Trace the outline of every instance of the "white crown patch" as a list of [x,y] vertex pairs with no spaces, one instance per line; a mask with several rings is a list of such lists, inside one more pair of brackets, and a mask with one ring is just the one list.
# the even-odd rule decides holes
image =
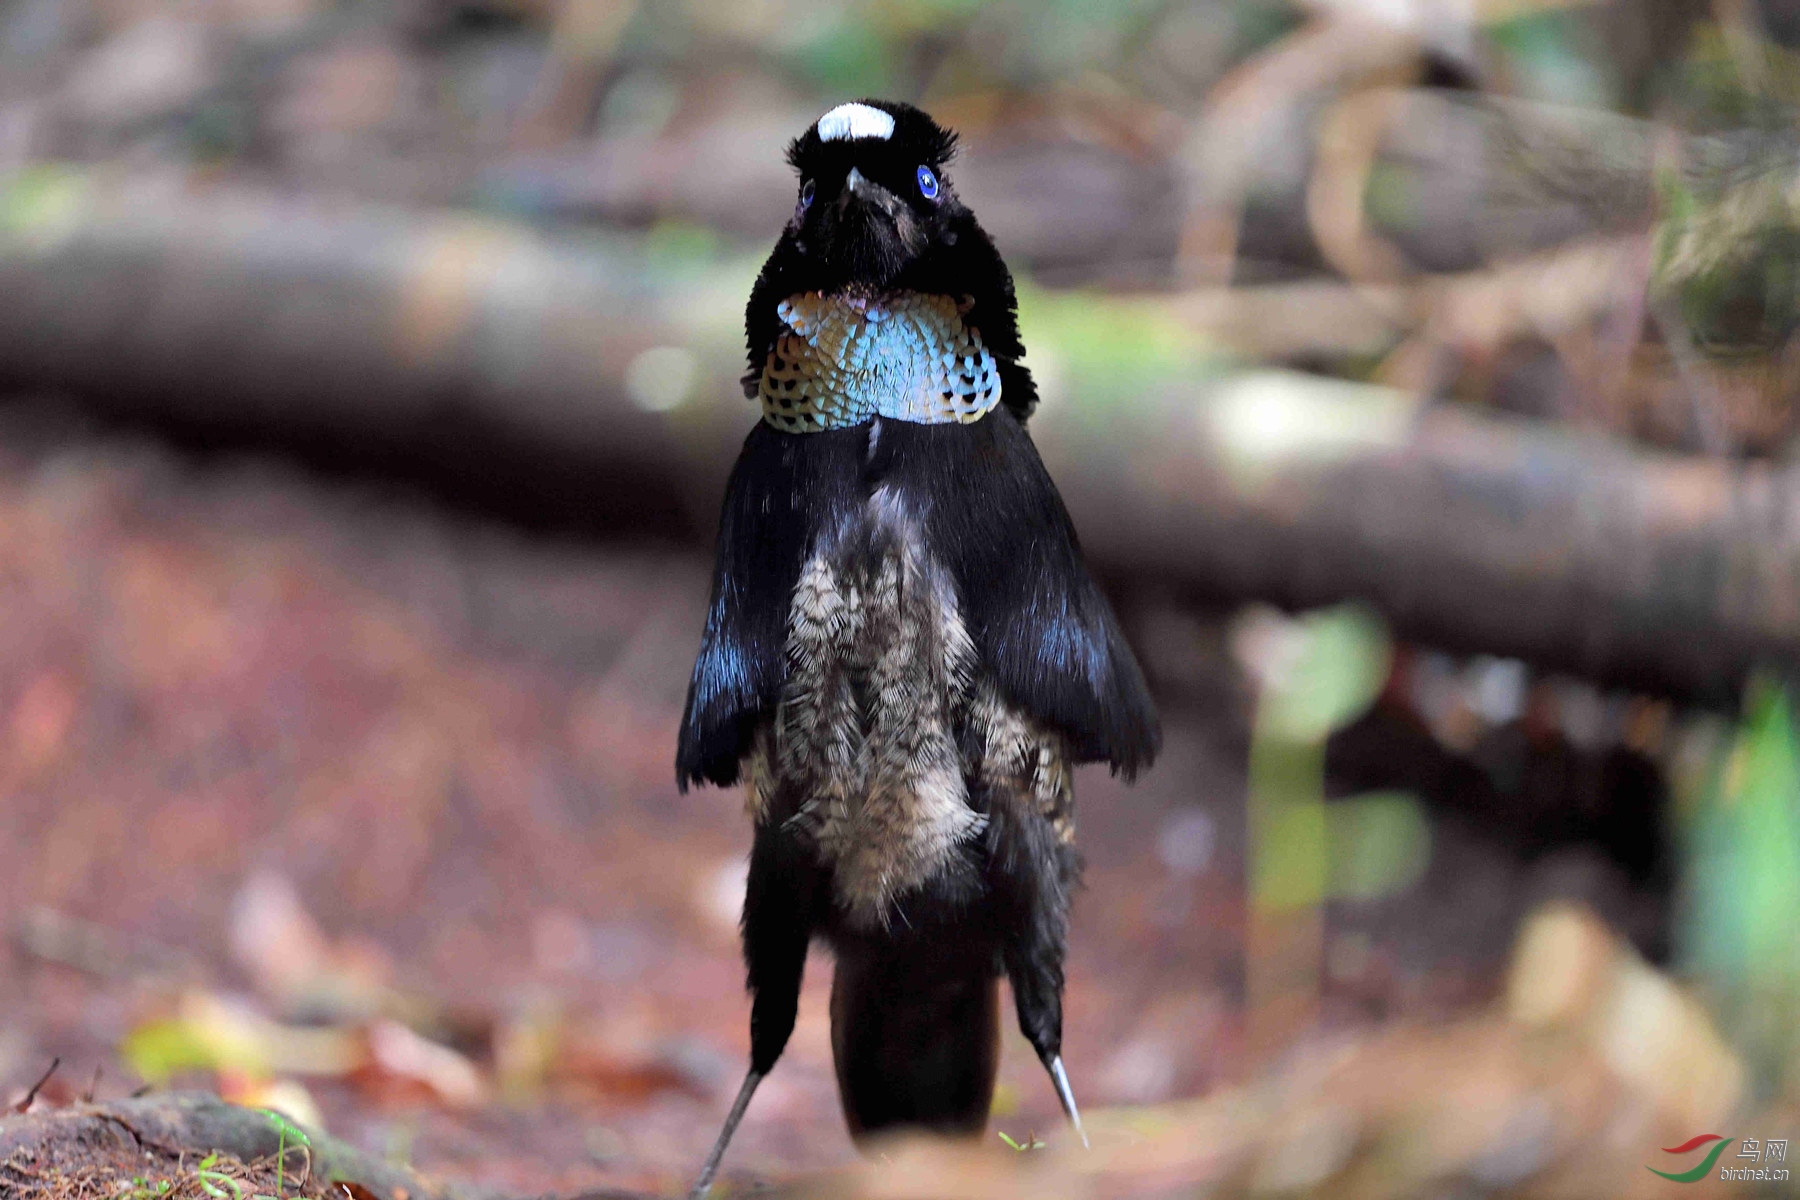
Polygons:
[[847,103],[835,107],[820,118],[816,125],[821,141],[848,140],[867,138],[886,140],[892,136],[895,126],[894,117],[886,112],[861,103]]

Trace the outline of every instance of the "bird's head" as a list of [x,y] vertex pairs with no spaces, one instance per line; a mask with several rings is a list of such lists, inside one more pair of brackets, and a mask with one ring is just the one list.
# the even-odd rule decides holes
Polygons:
[[944,170],[955,149],[956,137],[918,109],[903,103],[866,100],[834,107],[789,146],[788,158],[800,177],[797,204],[787,231],[796,260],[793,264],[809,290],[917,288],[932,281],[913,276],[942,275],[954,269],[955,251],[972,217],[958,199]]
[[[913,420],[975,419],[998,399],[1022,421],[1037,400],[1018,335],[1013,281],[994,244],[959,198],[945,170],[956,148],[956,136],[907,103],[864,100],[831,108],[788,147],[788,159],[799,175],[795,210],[754,286],[747,310],[749,369],[743,380],[747,395],[764,397],[766,415],[781,428],[829,428],[879,411]],[[920,334],[864,359],[842,342],[882,341],[866,325],[876,311],[904,314]],[[782,340],[792,334],[814,345],[783,355]],[[911,361],[911,373],[869,366],[894,361],[895,354]],[[819,322],[845,327],[820,341]],[[847,351],[845,361],[811,361]],[[960,361],[968,378],[949,378]],[[949,406],[945,413],[925,412],[940,401]]]

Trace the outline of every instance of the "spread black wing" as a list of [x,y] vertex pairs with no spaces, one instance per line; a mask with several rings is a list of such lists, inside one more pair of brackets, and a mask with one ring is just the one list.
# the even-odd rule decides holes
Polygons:
[[1010,411],[1002,406],[972,425],[914,425],[886,421],[871,463],[871,481],[905,489],[912,511],[925,513],[925,538],[931,553],[953,573],[966,626],[982,660],[1011,704],[1066,736],[1075,761],[1105,761],[1127,777],[1151,763],[1160,747],[1160,726],[1140,670],[1108,604],[1086,568],[1070,518],[1030,438]]
[[758,723],[773,713],[785,672],[784,651],[787,613],[806,552],[818,535],[860,504],[862,459],[867,429],[850,429],[798,435],[780,433],[760,421],[748,436],[728,482],[718,535],[712,596],[690,684],[677,752],[677,782],[683,789],[691,783],[733,784]]

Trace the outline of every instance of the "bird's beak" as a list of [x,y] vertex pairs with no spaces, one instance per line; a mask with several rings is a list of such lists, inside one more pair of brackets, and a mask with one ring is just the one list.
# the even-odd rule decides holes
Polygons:
[[839,199],[840,208],[847,208],[853,199],[896,220],[905,206],[899,198],[886,188],[866,178],[853,166],[846,177],[844,188]]
[[852,167],[830,209],[822,215],[821,245],[826,259],[837,264],[853,280],[866,286],[884,287],[927,246],[927,234],[919,220],[901,197]]

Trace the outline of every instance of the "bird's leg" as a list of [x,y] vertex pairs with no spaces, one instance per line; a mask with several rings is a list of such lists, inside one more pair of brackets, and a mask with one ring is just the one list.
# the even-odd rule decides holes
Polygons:
[[1086,1149],[1090,1147],[1060,1054],[1054,1054],[1044,1061],[1050,1074],[1061,1105],[1072,1126]]
[[795,1025],[798,999],[813,925],[814,901],[819,889],[819,875],[814,858],[775,824],[764,823],[757,828],[750,863],[743,914],[743,939],[751,1001],[751,1064],[724,1125],[690,1193],[690,1200],[703,1196],[714,1178],[726,1149],[756,1089],[780,1057]]
[[[1061,992],[1047,989],[1041,976],[1034,987],[1029,971],[1012,974],[1015,997],[1019,1011],[1021,1029],[1032,1044],[1049,1075],[1060,1104],[1073,1129],[1086,1149],[1090,1146],[1060,1053],[1061,1017]],[[1020,985],[1022,976],[1027,982],[1023,989]]]
[[689,1200],[701,1200],[709,1189],[728,1145],[737,1127],[744,1115],[763,1074],[752,1068],[747,1072],[733,1105],[720,1132],[689,1193]]
[[[1043,971],[1034,972],[1026,969],[1010,972],[1019,1013],[1021,1029],[1032,1044],[1049,1075],[1061,1107],[1085,1149],[1089,1144],[1060,1053],[1061,1021],[1061,992],[1050,987]],[[1059,971],[1056,984],[1061,983]]]
[[1023,804],[996,803],[990,820],[989,835],[995,848],[991,859],[1011,867],[991,877],[997,895],[1010,919],[1011,930],[1002,946],[1002,958],[1013,989],[1020,1028],[1049,1074],[1062,1108],[1085,1148],[1088,1142],[1061,1057],[1063,972],[1069,897],[1079,873],[1079,859],[1051,822],[1036,815]]

